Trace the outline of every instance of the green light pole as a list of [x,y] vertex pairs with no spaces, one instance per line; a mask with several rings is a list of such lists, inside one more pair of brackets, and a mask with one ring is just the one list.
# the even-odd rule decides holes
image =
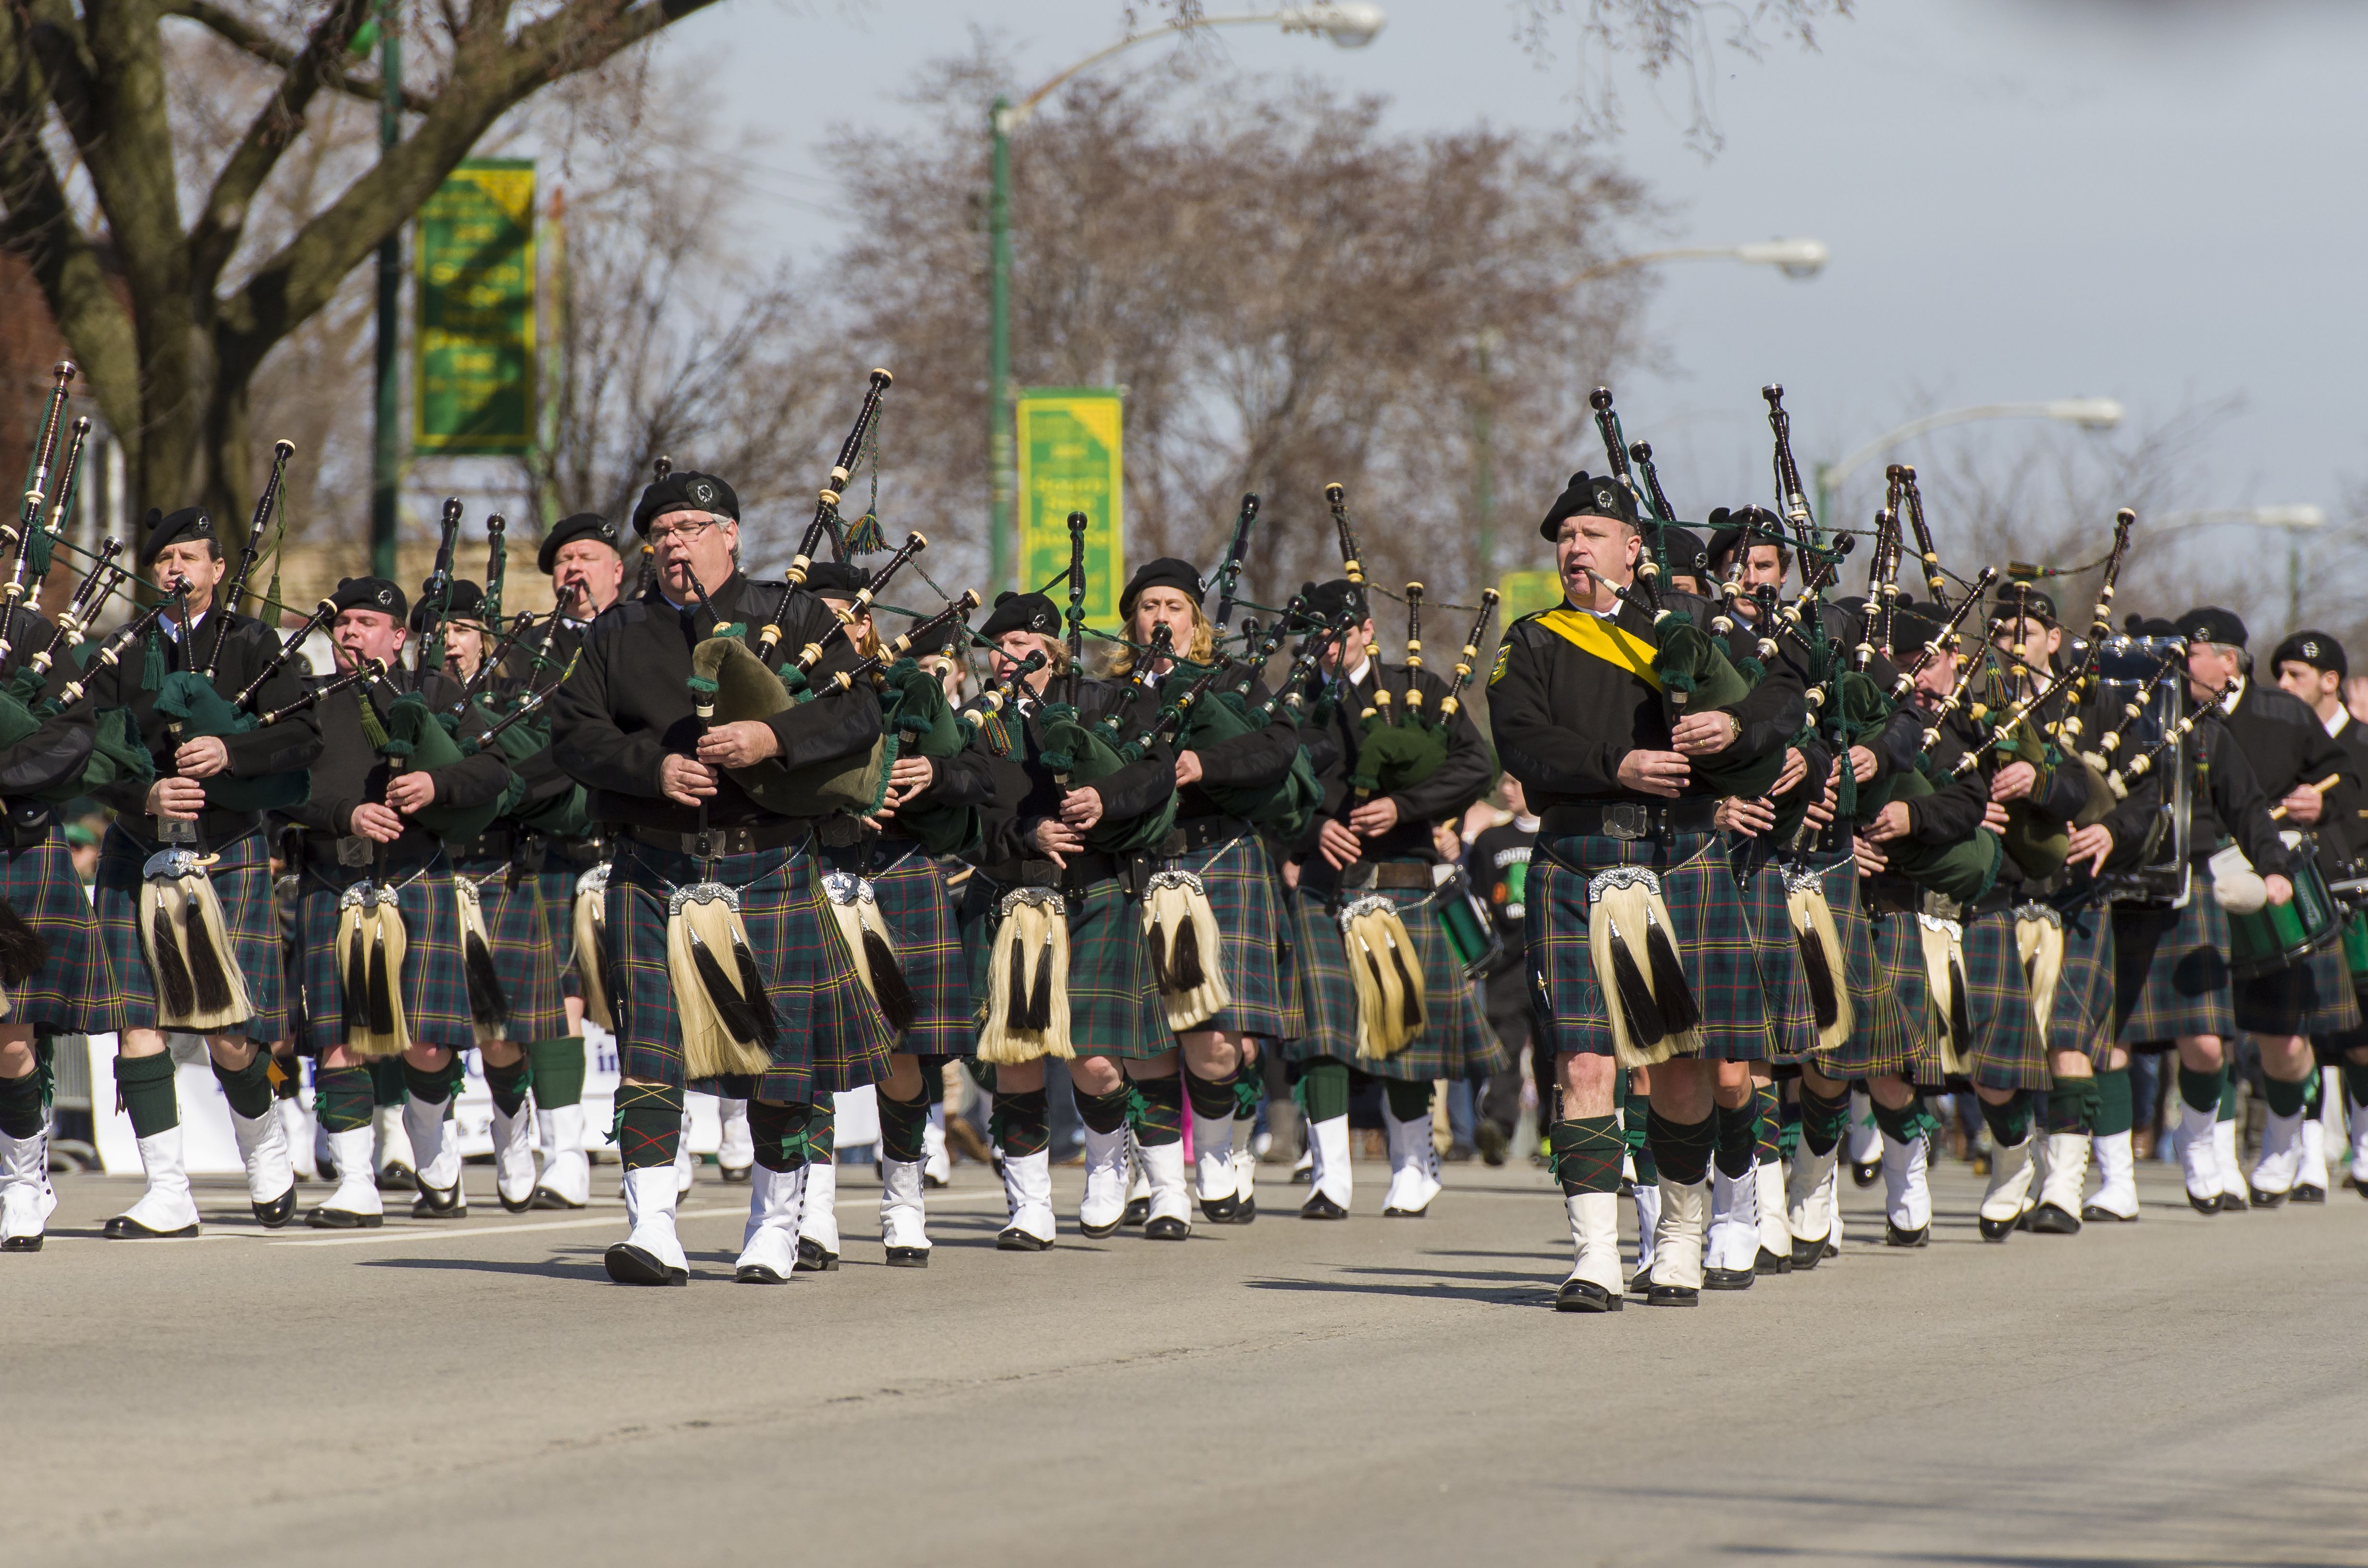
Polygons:
[[[400,228],[379,246],[376,338],[376,395],[370,529],[372,574],[392,580],[395,574],[401,420],[398,367],[403,252]],[[402,97],[400,50],[396,28],[398,16],[393,0],[388,0],[380,17],[381,91],[380,111],[381,157],[399,143]]]

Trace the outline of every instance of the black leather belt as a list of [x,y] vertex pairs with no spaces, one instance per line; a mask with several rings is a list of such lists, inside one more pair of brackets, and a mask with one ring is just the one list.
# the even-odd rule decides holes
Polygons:
[[1338,885],[1343,892],[1374,890],[1430,890],[1436,883],[1433,864],[1425,862],[1391,861],[1387,862],[1361,862],[1343,873]]
[[1867,913],[1871,915],[1916,914],[1921,911],[1921,891],[1913,881],[1890,872],[1867,876],[1861,883],[1861,895]]
[[1250,831],[1250,824],[1243,820],[1221,815],[1205,815],[1178,821],[1158,846],[1157,853],[1165,857],[1197,853],[1212,846],[1230,842]]
[[1133,873],[1141,862],[1137,856],[1118,856],[1101,851],[1086,850],[1067,853],[1065,869],[1050,860],[1031,858],[993,863],[977,868],[982,875],[1003,887],[1053,887],[1066,892],[1080,892],[1099,881],[1124,878],[1133,881]]
[[712,826],[704,835],[632,824],[626,831],[634,841],[669,853],[715,857],[757,853],[801,845],[813,835],[814,825],[810,819],[766,818],[749,823]]
[[603,858],[602,846],[597,838],[570,838],[528,830],[527,836],[529,842],[538,843],[544,846],[546,860],[556,859],[581,869],[588,869]]
[[1557,804],[1543,813],[1539,836],[1549,839],[1568,836],[1603,836],[1624,840],[1668,837],[1678,835],[1713,832],[1717,801],[1707,798],[1683,798],[1672,800],[1638,800]]
[[447,852],[455,862],[492,860],[507,861],[511,859],[518,845],[518,836],[513,828],[495,824],[474,838],[467,841],[447,842]]

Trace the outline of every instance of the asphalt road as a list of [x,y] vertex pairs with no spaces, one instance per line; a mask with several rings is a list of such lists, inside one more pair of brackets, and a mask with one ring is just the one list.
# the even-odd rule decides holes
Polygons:
[[[2189,1213],[2164,1167],[2146,1167],[2144,1222],[2074,1237],[1978,1241],[1971,1177],[1945,1167],[1931,1247],[1887,1251],[1871,1194],[1849,1195],[1853,1240],[1822,1268],[1681,1310],[1578,1318],[1550,1310],[1568,1257],[1558,1205],[1540,1173],[1458,1165],[1429,1219],[1379,1219],[1383,1171],[1360,1168],[1357,1218],[1305,1223],[1271,1181],[1266,1218],[1171,1245],[1122,1237],[1023,1256],[992,1250],[1002,1202],[978,1166],[934,1199],[935,1265],[924,1273],[880,1267],[869,1172],[846,1172],[847,1267],[770,1290],[729,1283],[746,1191],[704,1182],[686,1203],[690,1289],[635,1291],[606,1283],[598,1253],[622,1228],[616,1205],[585,1218],[502,1215],[474,1167],[484,1208],[463,1226],[390,1225],[362,1237],[257,1230],[231,1183],[201,1190],[208,1233],[191,1243],[104,1243],[97,1225],[134,1194],[124,1179],[70,1179],[45,1252],[0,1257],[12,1352],[0,1392],[10,1424],[0,1562],[107,1564],[774,1562],[1143,1565],[1538,1563],[2368,1564],[2368,1203],[2340,1191],[2324,1209],[2208,1218]],[[1077,1173],[1056,1181],[1065,1223]]]

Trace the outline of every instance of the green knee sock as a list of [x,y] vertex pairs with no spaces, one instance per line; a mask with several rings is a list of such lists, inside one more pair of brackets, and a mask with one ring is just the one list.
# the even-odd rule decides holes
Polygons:
[[2291,1117],[2300,1114],[2307,1103],[2312,1080],[2308,1078],[2291,1082],[2270,1076],[2265,1072],[2263,1084],[2265,1099],[2271,1115]]
[[1075,1097],[1081,1120],[1087,1129],[1100,1135],[1117,1134],[1126,1124],[1132,1108],[1132,1096],[1124,1086],[1106,1096],[1076,1089]]
[[119,1056],[114,1062],[120,1098],[138,1137],[145,1138],[168,1131],[178,1125],[174,1062],[169,1051],[138,1058]]
[[537,1107],[543,1111],[580,1104],[586,1070],[586,1043],[580,1036],[529,1042],[525,1049],[531,1066],[531,1087]]
[[1430,1113],[1433,1087],[1429,1081],[1409,1082],[1392,1079],[1384,1081],[1384,1094],[1390,1115],[1395,1121],[1406,1122],[1428,1119]]
[[1804,1083],[1802,1089],[1801,1110],[1801,1136],[1811,1155],[1821,1158],[1838,1145],[1847,1127],[1850,1096],[1846,1085],[1835,1096],[1827,1097],[1812,1089]]
[[2132,1131],[2135,1124],[2135,1108],[2129,1070],[2125,1067],[2118,1069],[2101,1069],[2097,1071],[2093,1079],[2096,1099],[2091,1130],[2094,1136],[2112,1136]]
[[369,1069],[359,1066],[327,1068],[315,1066],[313,1077],[316,1098],[316,1114],[323,1129],[331,1133],[352,1131],[370,1126],[374,1103],[373,1083]]
[[1706,1179],[1713,1152],[1717,1141],[1718,1119],[1714,1114],[1694,1123],[1677,1123],[1655,1110],[1648,1112],[1648,1139],[1662,1179],[1682,1186],[1697,1186]]
[[1717,1170],[1730,1178],[1738,1178],[1751,1171],[1756,1161],[1760,1125],[1760,1108],[1755,1096],[1739,1108],[1715,1107],[1713,1112],[1715,1126]]
[[831,1163],[835,1161],[836,1142],[835,1105],[817,1102],[809,1117],[807,1124],[807,1146],[809,1159],[818,1163]]
[[2236,1119],[2237,1104],[2237,1080],[2234,1070],[2224,1069],[2215,1117],[2217,1121],[2232,1121]]
[[1217,1079],[1205,1079],[1191,1071],[1189,1065],[1178,1065],[1186,1096],[1195,1115],[1204,1119],[1232,1119],[1235,1114],[1235,1099],[1234,1089],[1235,1074],[1228,1074]]
[[1158,1146],[1181,1142],[1183,1095],[1179,1079],[1172,1075],[1133,1082],[1132,1119],[1139,1145]]
[[1621,1115],[1623,1135],[1637,1181],[1648,1185],[1658,1183],[1658,1170],[1647,1135],[1650,1104],[1649,1096],[1629,1094],[1625,1090],[1626,1074],[1622,1073],[1617,1075],[1622,1087]]
[[2058,1077],[2049,1093],[2045,1126],[2049,1133],[2088,1133],[2093,1131],[2097,1116],[2099,1092],[2095,1078]]
[[2368,1106],[2368,1062],[2346,1058],[2340,1068],[2347,1099],[2354,1106]]
[[804,1167],[812,1154],[811,1130],[815,1108],[812,1103],[749,1101],[749,1122],[757,1165],[777,1174],[795,1171]]
[[908,1102],[891,1098],[883,1090],[878,1095],[882,1156],[886,1162],[907,1164],[921,1161],[925,1155],[925,1130],[928,1119],[928,1103],[926,1095]]
[[2029,1090],[2019,1089],[2012,1092],[2009,1099],[2001,1104],[1993,1104],[1986,1099],[1980,1101],[1982,1115],[1996,1142],[2001,1146],[2011,1147],[2021,1145],[2031,1136],[2033,1096]]
[[1040,1089],[1020,1093],[996,1095],[991,1119],[992,1139],[1007,1157],[1019,1157],[1043,1153],[1049,1145],[1048,1101],[1045,1090]]
[[1782,1158],[1781,1145],[1784,1131],[1783,1108],[1777,1084],[1754,1084],[1754,1106],[1758,1116],[1755,1164],[1775,1163]]
[[372,1058],[364,1065],[372,1084],[375,1108],[400,1108],[405,1096],[404,1062],[400,1056]]
[[[616,1119],[612,1134],[626,1170],[674,1165],[678,1152],[684,1101],[684,1090],[657,1085],[620,1084],[615,1096]],[[764,1142],[760,1137],[757,1142],[759,1160],[764,1156]]]
[[442,1105],[450,1098],[454,1091],[454,1070],[461,1065],[457,1055],[450,1064],[435,1069],[420,1069],[407,1062],[404,1062],[403,1074],[405,1089],[411,1098],[428,1104]]
[[0,1133],[19,1140],[34,1138],[41,1132],[46,1121],[42,1074],[37,1070],[18,1078],[0,1080]]
[[533,1085],[533,1062],[530,1055],[522,1055],[518,1061],[505,1066],[485,1062],[483,1069],[489,1094],[496,1108],[505,1116],[514,1118],[523,1109],[529,1091]]
[[270,1112],[274,1097],[270,1076],[270,1056],[268,1051],[257,1049],[246,1067],[233,1070],[216,1061],[211,1063],[213,1073],[233,1111],[248,1120],[257,1120]]
[[2225,1069],[2203,1071],[2192,1069],[2182,1064],[2178,1068],[2177,1078],[2180,1096],[2184,1105],[2200,1112],[2214,1112],[2221,1102]]
[[1549,1131],[1552,1166],[1566,1196],[1618,1191],[1625,1144],[1615,1117],[1568,1119],[1554,1123]]
[[1346,1063],[1327,1059],[1308,1062],[1304,1070],[1300,1085],[1306,1118],[1312,1123],[1327,1121],[1348,1115],[1349,1096],[1349,1070]]
[[1917,1092],[1906,1106],[1895,1108],[1874,1102],[1872,1108],[1873,1119],[1881,1132],[1892,1141],[1905,1144],[1930,1135],[1938,1129],[1938,1121],[1932,1117],[1921,1094]]

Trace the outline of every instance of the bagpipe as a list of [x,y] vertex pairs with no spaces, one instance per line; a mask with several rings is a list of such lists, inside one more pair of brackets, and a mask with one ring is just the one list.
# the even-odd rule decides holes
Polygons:
[[[16,575],[0,613],[0,661],[5,659],[21,589],[14,585],[21,579],[27,555],[36,548],[58,435],[76,367],[68,359],[52,366],[52,386],[32,449],[17,525],[0,542],[17,550]],[[6,899],[0,899],[0,1017],[13,1011],[12,993],[19,989],[48,961],[48,942]],[[6,744],[31,735],[41,722],[24,710],[40,697],[39,676],[29,694],[20,698],[12,693],[0,693],[0,731],[13,728],[18,716],[31,721]],[[86,418],[78,421],[74,446],[77,454],[89,423]]]

